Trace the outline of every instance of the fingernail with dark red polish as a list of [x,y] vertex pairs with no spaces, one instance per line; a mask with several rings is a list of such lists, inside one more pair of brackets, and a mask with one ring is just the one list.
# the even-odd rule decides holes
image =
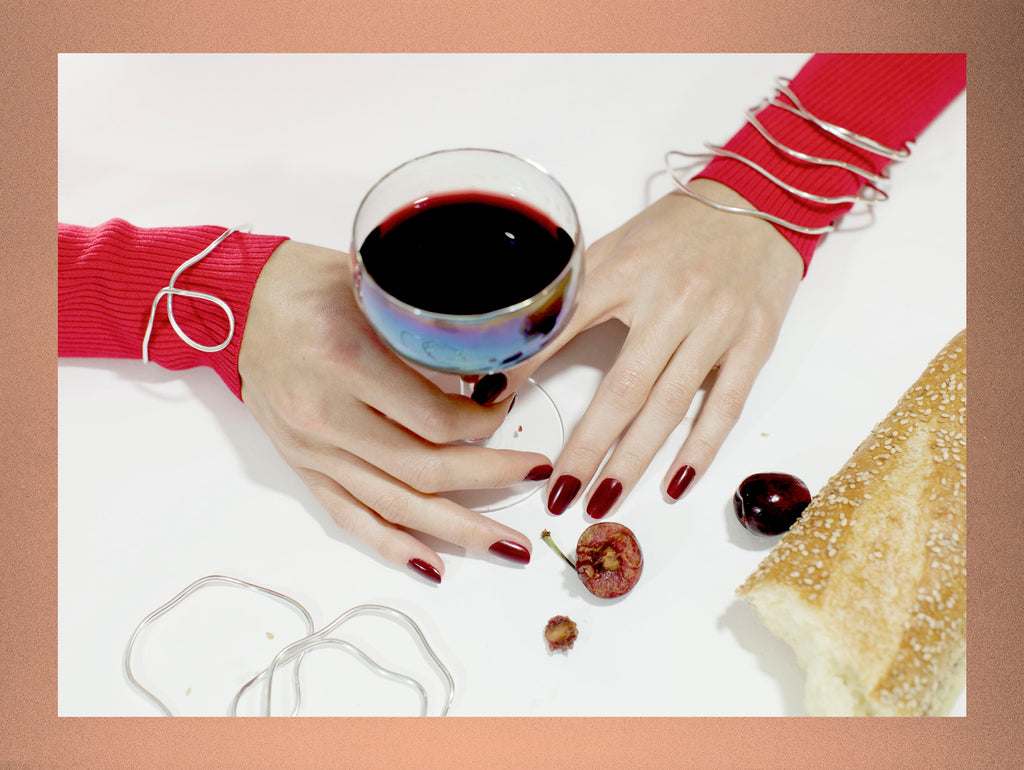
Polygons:
[[561,515],[573,500],[581,488],[581,483],[579,479],[569,475],[563,475],[559,477],[551,491],[547,504],[548,510],[555,515]]
[[478,404],[485,405],[494,400],[501,392],[507,384],[507,378],[504,374],[498,373],[492,373],[481,378],[476,384],[471,397]]
[[504,540],[493,543],[488,550],[495,554],[520,564],[527,564],[530,560],[530,551],[523,546],[511,541]]
[[408,562],[409,568],[426,578],[438,584],[441,584],[441,575],[437,569],[428,563],[420,559],[413,559]]
[[507,410],[507,414],[510,413],[515,404],[517,396],[517,395],[515,392],[510,400],[509,405]]
[[695,469],[688,465],[684,465],[674,475],[667,488],[667,494],[674,500],[678,500],[685,492],[695,477]]
[[591,498],[587,506],[587,512],[591,517],[599,519],[605,516],[614,504],[622,492],[622,484],[618,480],[611,478],[605,478],[600,484]]
[[545,480],[549,478],[553,470],[551,465],[544,464],[534,467],[526,476],[524,481],[534,481]]

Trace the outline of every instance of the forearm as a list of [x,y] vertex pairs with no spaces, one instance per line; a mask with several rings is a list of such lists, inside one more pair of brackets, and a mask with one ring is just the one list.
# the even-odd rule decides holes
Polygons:
[[[915,140],[966,87],[966,57],[961,54],[816,54],[791,81],[790,87],[808,111],[825,120],[895,149]],[[827,226],[851,208],[851,203],[828,205],[811,202],[792,195],[739,161],[718,157],[698,177],[713,179],[734,189],[758,209],[807,228]],[[724,148],[748,158],[796,188],[828,197],[855,195],[863,183],[861,177],[844,169],[797,161],[771,145],[749,122],[733,136]],[[878,174],[891,162],[879,155],[855,149],[804,119],[773,105],[758,111],[757,120],[781,143],[808,155],[845,161]],[[802,256],[806,269],[821,238],[782,227],[778,228]]]
[[[139,229],[122,220],[114,219],[95,227],[58,224],[58,356],[63,357],[95,357],[140,359],[153,301],[178,267],[207,247],[226,230],[220,226]],[[214,369],[237,397],[240,393],[237,358],[253,288],[264,263],[286,237],[234,233],[217,246],[210,254],[181,274],[176,287],[208,293],[224,301],[232,310],[236,329],[227,347],[213,354],[196,350],[183,341],[169,324],[164,298],[157,310],[148,347],[149,358],[165,368],[177,370],[206,365]],[[215,347],[229,335],[229,322],[223,310],[214,304],[185,297],[173,298],[174,315],[180,327],[198,344]]]

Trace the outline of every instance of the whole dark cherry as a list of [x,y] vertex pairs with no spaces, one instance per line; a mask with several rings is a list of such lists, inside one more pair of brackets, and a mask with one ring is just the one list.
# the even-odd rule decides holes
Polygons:
[[802,480],[790,474],[778,473],[757,473],[746,478],[739,486],[734,495],[734,510],[741,524],[750,531],[758,535],[771,536],[784,533],[794,524],[811,500],[810,490]]

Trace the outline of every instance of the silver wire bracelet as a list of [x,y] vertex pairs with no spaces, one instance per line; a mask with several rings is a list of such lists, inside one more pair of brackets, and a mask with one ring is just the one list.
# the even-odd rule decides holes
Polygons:
[[791,82],[789,78],[779,77],[776,80],[776,89],[792,101],[793,105],[788,105],[773,97],[768,103],[786,110],[818,125],[821,129],[842,140],[859,148],[894,161],[900,161],[908,159],[912,153],[910,147],[896,149],[888,147],[867,137],[842,127],[823,120],[806,109],[789,86]]
[[[229,228],[202,251],[179,266],[174,272],[168,284],[157,293],[154,298],[142,346],[143,362],[149,363],[148,345],[154,326],[157,307],[161,299],[166,296],[167,300],[167,314],[169,322],[179,338],[191,347],[202,352],[217,352],[228,346],[233,338],[235,326],[234,316],[230,307],[221,299],[208,293],[177,288],[175,282],[183,272],[203,259],[232,234],[241,230],[251,231],[251,225],[247,224]],[[185,296],[214,303],[224,311],[228,320],[229,330],[225,339],[217,345],[205,346],[194,341],[179,326],[174,316],[172,302],[173,296]]]
[[261,715],[271,717],[271,695],[274,677],[279,669],[294,660],[295,664],[292,677],[294,703],[290,716],[297,716],[301,706],[300,667],[304,656],[310,651],[324,647],[335,647],[352,654],[379,675],[405,684],[416,690],[420,700],[420,716],[428,716],[428,694],[422,683],[413,678],[382,667],[359,648],[349,642],[329,635],[344,623],[358,615],[372,613],[400,622],[413,631],[421,647],[435,666],[444,683],[446,696],[438,716],[446,716],[454,699],[454,681],[450,672],[431,647],[419,626],[406,614],[394,608],[377,604],[358,605],[341,614],[321,630],[316,632],[312,616],[299,602],[279,592],[236,578],[219,575],[209,575],[195,581],[163,605],[147,615],[134,630],[124,651],[123,668],[129,684],[158,707],[165,716],[174,716],[166,704],[139,682],[132,670],[132,657],[138,638],[145,628],[203,587],[217,583],[240,587],[260,593],[282,602],[293,608],[303,617],[307,635],[281,649],[266,668],[243,684],[232,699],[229,709],[230,716],[238,716],[237,711],[240,700],[249,689],[258,682],[265,682],[261,700]]

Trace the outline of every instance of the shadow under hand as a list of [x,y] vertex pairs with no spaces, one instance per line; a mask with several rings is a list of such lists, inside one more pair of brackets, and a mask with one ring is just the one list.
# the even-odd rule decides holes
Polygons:
[[[207,378],[189,376],[192,393],[215,418],[238,456],[247,479],[260,487],[270,490],[296,502],[319,526],[326,536],[345,547],[352,548],[385,566],[394,567],[391,562],[386,562],[375,550],[340,527],[279,453],[271,440],[243,402],[233,396],[215,376]],[[455,545],[416,533],[417,537],[440,554],[462,554],[464,550]],[[293,515],[291,504],[282,506],[281,518]]]

